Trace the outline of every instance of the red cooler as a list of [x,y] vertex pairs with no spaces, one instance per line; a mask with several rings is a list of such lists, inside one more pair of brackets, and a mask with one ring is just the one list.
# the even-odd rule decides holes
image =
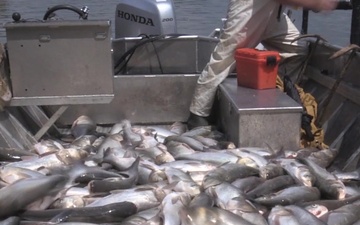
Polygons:
[[241,48],[236,50],[235,54],[236,66],[237,77],[238,85],[255,89],[270,89],[276,87],[276,79],[278,71],[278,65],[280,60],[280,56],[278,52],[274,51],[270,51],[260,50],[249,48]]

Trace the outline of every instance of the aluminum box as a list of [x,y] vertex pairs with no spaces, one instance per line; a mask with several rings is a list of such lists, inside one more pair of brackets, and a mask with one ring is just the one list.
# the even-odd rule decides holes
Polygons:
[[302,107],[284,93],[277,89],[257,90],[238,86],[236,78],[227,78],[220,86],[218,94],[219,110],[219,123],[223,131],[228,135],[229,139],[235,143],[238,147],[270,147],[277,150],[283,148],[297,150],[300,145],[301,117]]
[[111,101],[113,97],[113,68],[111,46],[111,42],[110,21],[75,20],[77,21],[44,21],[9,23],[5,24],[7,39],[7,45],[9,57],[13,98],[10,104],[14,106],[21,105],[47,105],[80,104],[107,103]]
[[[57,126],[71,125],[78,116],[83,115],[87,115],[91,118],[98,124],[113,124],[119,122],[124,119],[128,119],[134,124],[166,124],[178,121],[186,121],[189,115],[189,107],[198,77],[196,74],[178,75],[120,75],[114,77],[115,96],[112,102],[108,104],[80,105],[71,105],[57,121]],[[49,115],[53,114],[58,106],[46,107]]]
[[[109,104],[82,105],[70,106],[57,122],[57,126],[70,125],[80,115],[85,114],[89,116],[98,124],[111,124],[116,123],[123,119],[129,119],[132,123],[141,124],[160,124],[171,123],[177,121],[186,121],[189,115],[189,108],[192,97],[199,74],[205,66],[208,61],[213,50],[219,39],[190,35],[183,35],[183,36],[160,39],[153,42],[138,47],[128,63],[125,74],[114,75],[114,100]],[[141,41],[140,37],[133,38],[123,38],[112,40],[114,63],[116,63],[123,54]],[[47,112],[51,116],[56,110],[58,106],[46,106]],[[158,60],[161,62],[161,68],[159,67]]]

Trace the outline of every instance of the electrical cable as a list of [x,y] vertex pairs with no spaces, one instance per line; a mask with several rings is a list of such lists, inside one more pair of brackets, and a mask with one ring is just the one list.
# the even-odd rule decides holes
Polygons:
[[[158,63],[160,71],[161,71],[161,74],[164,74],[163,68],[160,60],[160,56],[159,55],[156,47],[153,41],[151,43],[153,47],[155,54],[157,58]],[[149,38],[151,37],[146,34],[141,34],[138,36],[144,36],[145,38]],[[150,70],[151,70],[152,70],[152,66],[150,65]],[[151,64],[151,62],[149,59],[150,64]],[[149,71],[151,72],[152,72],[152,71]]]
[[73,11],[77,13],[80,17],[81,18],[85,20],[86,19],[87,19],[88,14],[80,9],[74,6],[66,4],[62,5],[57,5],[48,9],[44,16],[43,15],[43,20],[47,20],[50,15],[54,12],[58,10],[64,9]]
[[[162,34],[164,35],[149,36],[147,35],[145,36],[149,38],[144,38],[140,40],[140,42],[135,45],[125,52],[116,63],[114,67],[114,73],[117,75],[124,71],[125,70],[127,65],[137,48],[141,46],[150,42],[153,42],[161,39],[168,38],[175,38],[181,36],[181,34]],[[157,50],[156,52],[159,63],[159,65],[161,68],[162,73],[163,73],[163,69],[160,61],[160,57],[158,55]],[[140,34],[144,36],[146,34]],[[156,48],[154,44],[154,49]]]

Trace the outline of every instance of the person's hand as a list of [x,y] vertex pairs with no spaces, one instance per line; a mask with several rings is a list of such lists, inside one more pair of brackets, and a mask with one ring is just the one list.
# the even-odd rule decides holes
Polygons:
[[315,9],[314,7],[313,11],[328,11],[333,10],[337,7],[338,3],[338,1],[334,0],[317,0],[318,4],[316,4]]

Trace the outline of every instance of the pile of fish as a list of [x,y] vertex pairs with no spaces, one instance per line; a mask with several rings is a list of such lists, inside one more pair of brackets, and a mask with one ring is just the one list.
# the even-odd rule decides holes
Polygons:
[[183,123],[175,123],[170,126],[133,126],[127,119],[115,124],[106,131],[99,132],[99,127],[88,116],[80,116],[73,124],[70,130],[71,134],[60,137],[45,138],[34,145],[32,149],[11,149],[1,148],[0,153],[0,224],[39,224],[66,224],[175,225],[241,225],[326,224],[335,225],[360,224],[360,192],[357,186],[360,171],[346,172],[328,169],[337,154],[337,150],[329,148],[321,150],[309,148],[294,150],[275,149],[254,147],[238,148],[232,143],[227,141],[223,134],[209,126],[187,130]]

